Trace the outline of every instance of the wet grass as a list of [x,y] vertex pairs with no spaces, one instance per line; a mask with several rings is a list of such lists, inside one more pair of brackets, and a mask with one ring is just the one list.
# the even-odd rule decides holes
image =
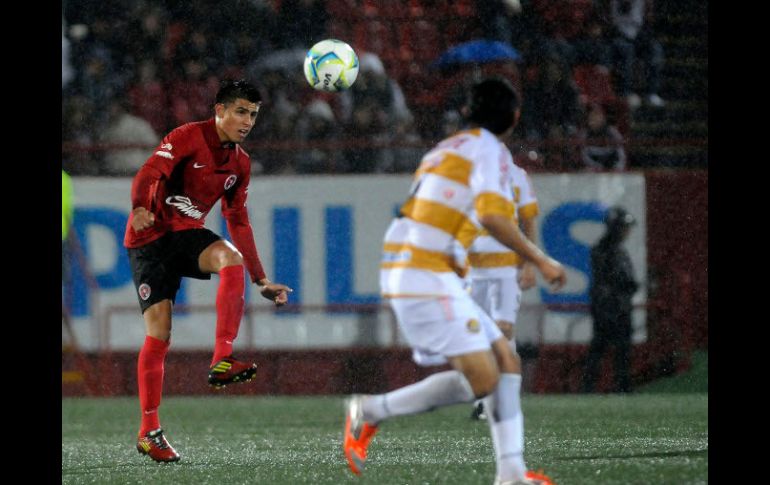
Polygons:
[[[157,464],[134,449],[139,414],[137,398],[62,399],[62,484],[136,484],[353,484],[491,484],[494,478],[494,459],[487,423],[469,420],[470,405],[459,405],[416,416],[398,418],[385,423],[371,446],[365,476],[356,478],[348,471],[341,449],[342,421],[342,397],[165,397],[160,415],[169,440],[183,458],[175,464]],[[525,458],[530,468],[542,468],[560,485],[581,484],[708,483],[708,394],[677,394],[523,396],[526,434]]]

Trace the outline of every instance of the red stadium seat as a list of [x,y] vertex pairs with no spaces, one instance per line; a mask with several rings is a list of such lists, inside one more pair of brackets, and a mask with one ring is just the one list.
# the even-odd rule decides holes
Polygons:
[[596,65],[585,64],[573,67],[573,77],[578,87],[585,102],[595,102],[603,104],[613,102],[616,97],[612,85],[611,76],[609,70],[602,66]]
[[399,30],[398,34],[400,47],[413,53],[416,60],[431,62],[436,59],[443,51],[443,47],[440,35],[435,25],[425,20],[417,20],[419,21],[404,22],[399,25]]
[[399,45],[389,22],[382,22],[374,20],[366,20],[358,23],[355,28],[352,47],[357,50],[364,50],[375,53],[383,59],[389,59],[398,58],[398,49]]
[[573,77],[581,93],[580,97],[583,104],[598,103],[604,107],[611,122],[616,125],[621,134],[627,137],[630,133],[630,113],[627,103],[616,95],[613,88],[611,74],[606,68],[596,65],[578,65],[573,68]]
[[344,20],[348,21],[353,20],[360,16],[360,11],[358,6],[356,0],[326,0],[326,9],[329,14],[330,19]]

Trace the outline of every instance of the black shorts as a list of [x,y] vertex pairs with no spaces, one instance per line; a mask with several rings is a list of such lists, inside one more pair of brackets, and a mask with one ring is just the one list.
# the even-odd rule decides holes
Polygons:
[[211,278],[211,274],[201,272],[199,267],[198,260],[201,253],[213,243],[218,241],[222,238],[208,229],[191,229],[173,232],[169,232],[160,238],[141,247],[127,249],[133,278],[142,313],[153,304],[168,298],[174,302],[183,277],[206,280]]

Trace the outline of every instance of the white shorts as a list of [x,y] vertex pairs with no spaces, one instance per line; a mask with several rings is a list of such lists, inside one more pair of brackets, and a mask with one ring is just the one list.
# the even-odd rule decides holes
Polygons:
[[521,297],[522,293],[516,275],[509,277],[485,278],[473,278],[471,281],[471,295],[474,301],[487,313],[496,321],[504,321],[515,324],[520,305]]
[[467,292],[460,290],[451,296],[435,298],[394,298],[389,300],[405,338],[413,350],[413,358],[416,363],[423,366],[439,365],[447,363],[447,358],[480,351],[490,350],[492,342],[504,337],[494,321],[475,303]]

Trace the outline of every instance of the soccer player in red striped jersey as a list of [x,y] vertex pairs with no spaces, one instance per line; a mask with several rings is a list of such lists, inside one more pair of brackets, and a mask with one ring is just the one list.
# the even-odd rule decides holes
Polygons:
[[[171,131],[134,177],[131,191],[132,207],[124,239],[146,328],[146,338],[138,358],[138,382],[141,418],[137,450],[160,462],[178,461],[180,456],[169,444],[160,425],[158,411],[161,400],[165,357],[170,344],[172,309],[182,278],[210,279],[213,272],[220,276],[216,300],[216,321],[215,344],[208,380],[209,384],[218,388],[231,383],[251,380],[256,373],[256,364],[238,361],[231,355],[244,310],[245,268],[252,282],[259,285],[261,295],[279,306],[286,304],[291,288],[268,279],[260,261],[246,207],[246,202],[251,169],[249,156],[240,145],[254,126],[261,103],[259,91],[247,81],[222,81],[214,106],[215,115],[211,119],[185,124]],[[219,200],[234,245],[203,226],[205,217]]]

